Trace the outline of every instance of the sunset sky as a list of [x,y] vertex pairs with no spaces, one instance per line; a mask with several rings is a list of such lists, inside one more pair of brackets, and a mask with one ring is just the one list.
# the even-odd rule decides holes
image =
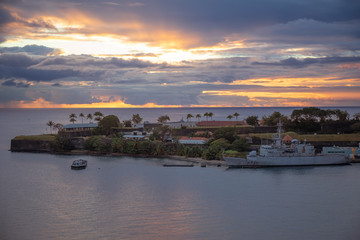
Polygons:
[[360,1],[356,0],[145,0],[111,0],[107,1],[93,0],[2,0],[0,4],[0,108],[65,107],[229,107],[282,106],[360,106]]

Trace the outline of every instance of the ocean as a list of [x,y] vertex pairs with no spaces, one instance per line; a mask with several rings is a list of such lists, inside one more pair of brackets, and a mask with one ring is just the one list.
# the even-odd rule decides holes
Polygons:
[[[228,169],[221,167],[165,168],[161,166],[170,159],[94,156],[74,156],[39,153],[15,153],[9,151],[11,138],[22,135],[49,133],[46,123],[51,120],[57,123],[67,124],[70,113],[93,113],[100,110],[106,115],[115,114],[123,121],[138,113],[146,121],[155,122],[158,117],[166,114],[170,116],[171,121],[185,120],[188,113],[193,115],[214,112],[213,120],[226,120],[226,116],[238,112],[241,120],[251,115],[263,116],[278,111],[289,116],[294,108],[178,108],[174,109],[0,109],[0,239],[8,240],[19,239],[159,239],[245,239],[249,240],[266,239],[360,240],[360,164],[331,167],[306,167],[259,169]],[[85,170],[75,171],[70,169],[71,162],[78,158],[88,159],[88,166]],[[346,110],[352,115],[360,111],[360,107],[340,108]]]

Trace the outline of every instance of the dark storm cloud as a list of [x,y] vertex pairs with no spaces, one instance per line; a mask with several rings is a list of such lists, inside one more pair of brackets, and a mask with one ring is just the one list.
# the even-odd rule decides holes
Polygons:
[[[134,1],[109,2],[105,3],[97,0],[87,1],[78,1],[74,2],[69,0],[60,2],[35,0],[30,2],[16,2],[7,4],[22,10],[28,15],[36,15],[42,12],[46,15],[52,14],[61,17],[67,10],[74,9],[85,12],[89,15],[105,22],[124,22],[128,20],[139,20],[150,28],[176,29],[184,33],[189,33],[199,35],[203,44],[213,44],[222,40],[225,35],[229,36],[233,34],[244,35],[253,33],[254,29],[277,26],[270,30],[277,34],[288,34],[299,35],[304,32],[308,36],[309,33],[320,34],[322,28],[326,33],[346,31],[354,37],[359,37],[359,31],[356,30],[358,25],[356,21],[360,20],[360,2],[349,0],[334,0],[330,1],[316,0],[275,0],[271,1],[265,0],[242,1],[236,0],[174,0],[170,1],[158,0],[148,0],[134,5]],[[27,24],[37,25],[38,27],[51,28],[51,23],[41,19],[27,20]],[[133,30],[111,27],[114,34],[127,34]],[[7,14],[3,21],[10,21],[12,17]],[[281,24],[293,23],[290,28]],[[315,26],[317,30],[320,25],[320,31],[311,31]],[[340,22],[346,22],[349,24],[336,24]],[[136,38],[137,34],[130,37]]]
[[98,68],[102,67],[111,68],[117,67],[115,68],[143,68],[159,66],[160,67],[166,67],[166,64],[155,64],[150,62],[138,60],[139,59],[134,59],[126,60],[118,58],[98,58],[88,55],[71,55],[69,56],[59,56],[46,58],[46,59],[37,65],[37,67],[52,66],[56,65],[71,66],[93,66]]
[[[0,26],[9,23],[16,23],[21,24],[28,27],[35,28],[41,28],[53,30],[56,30],[56,28],[52,23],[41,18],[39,18],[27,19],[22,17],[17,14],[15,14],[10,10],[9,9],[4,7],[5,6],[0,6]],[[13,5],[14,3],[15,7],[19,2],[15,2],[13,3],[9,3],[9,5]],[[30,12],[26,10],[30,9],[26,8],[25,9],[21,9],[25,12]],[[42,4],[39,1],[38,4]],[[19,3],[22,5],[23,2]]]
[[19,53],[15,54],[6,53],[0,55],[0,65],[17,68],[17,67],[24,68],[40,63],[44,58],[40,57],[35,57],[24,54]]
[[69,77],[77,75],[77,71],[71,69],[57,70],[53,70],[35,69],[31,67],[41,62],[45,58],[39,57],[31,57],[25,54],[2,54],[0,57],[0,78],[18,78],[25,79],[29,81],[51,81],[55,79]]
[[[241,90],[245,91],[250,89],[254,90],[263,88],[262,86],[252,85],[244,85],[230,86],[226,84],[220,84],[214,85],[210,83],[191,84],[191,86],[185,83],[182,85],[170,85],[172,84],[166,85],[157,84],[137,85],[134,86],[130,84],[118,86],[114,85],[114,87],[105,89],[97,90],[96,93],[101,95],[105,93],[109,95],[119,95],[126,99],[125,103],[136,105],[141,105],[146,103],[151,102],[161,105],[182,105],[201,104],[199,97],[202,93],[204,91],[237,90]],[[206,99],[204,96],[202,99]]]
[[51,55],[55,55],[60,53],[60,50],[43,46],[35,45],[27,45],[23,47],[6,47],[0,48],[0,53],[27,53],[31,55],[44,55],[42,56]]
[[[191,0],[175,0],[171,1],[155,0],[148,0],[142,7],[131,9],[146,21],[152,20],[156,22],[165,20],[172,25],[200,31],[215,31],[214,33],[223,31],[232,32],[240,30],[244,30],[260,26],[269,25],[275,23],[284,23],[300,19],[312,19],[325,22],[344,21],[359,19],[360,5],[359,1],[347,1],[339,0],[327,1],[325,5],[323,0],[305,0],[301,1],[295,0],[275,0],[271,1],[261,0],[246,1],[230,0],[199,0],[195,1]],[[115,11],[122,11],[119,7]]]
[[360,48],[359,43],[360,33],[359,29],[360,17],[341,22],[327,22],[303,18],[284,23],[276,23],[270,26],[266,26],[254,29],[246,33],[248,43],[257,42],[276,43],[278,48],[282,46],[278,44],[307,45],[314,45],[315,48],[324,47],[340,49],[359,50]]
[[129,85],[136,84],[145,84],[150,83],[147,80],[143,79],[129,79],[127,80],[121,80],[113,81],[114,84],[128,84],[126,85],[131,84]]
[[4,86],[15,87],[26,88],[30,86],[30,84],[28,83],[21,82],[17,82],[13,79],[9,79],[11,80],[8,80],[2,83],[1,85]]
[[299,60],[295,58],[290,58],[286,59],[276,62],[253,62],[253,65],[260,65],[279,66],[301,68],[306,67],[313,64],[329,64],[350,63],[360,63],[360,57],[328,57],[324,58],[307,58]]
[[[91,81],[106,81],[105,77],[110,79],[124,74],[131,71],[131,69],[157,68],[155,67],[166,68],[170,66],[166,64],[156,64],[136,59],[128,60],[113,58],[98,58],[87,55],[82,55],[78,56],[74,55],[68,56],[33,56],[23,53],[5,53],[0,56],[0,78],[6,79],[10,78],[21,79],[25,79],[29,81],[42,82],[49,82],[58,79],[63,79],[70,78],[71,81],[80,81],[84,80]],[[127,69],[123,71],[119,71],[119,69]]]
[[11,15],[9,11],[1,6],[0,7],[0,26],[4,24],[6,24],[10,22],[15,21],[14,17]]
[[28,69],[20,68],[13,72],[13,76],[17,78],[22,78],[26,79],[30,81],[35,81],[39,82],[41,81],[48,82],[53,80],[58,79],[77,76],[80,73],[77,71],[75,71],[71,69],[59,70],[52,70],[32,69]]

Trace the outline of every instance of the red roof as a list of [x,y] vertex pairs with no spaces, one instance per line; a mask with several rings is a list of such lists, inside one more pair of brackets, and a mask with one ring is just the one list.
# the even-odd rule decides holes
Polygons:
[[201,121],[196,124],[198,126],[227,126],[242,125],[246,125],[244,121]]
[[293,139],[291,136],[287,135],[281,140],[284,142],[291,142]]

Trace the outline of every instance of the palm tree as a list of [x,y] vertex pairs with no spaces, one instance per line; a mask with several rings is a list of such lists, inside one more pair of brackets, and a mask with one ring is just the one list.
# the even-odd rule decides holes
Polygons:
[[236,119],[237,120],[239,115],[241,115],[239,113],[235,112],[233,115]]
[[205,119],[208,120],[209,114],[209,113],[207,112],[202,115],[207,118]]
[[60,130],[63,126],[62,124],[58,123],[56,123],[53,128],[56,129],[57,129],[58,133]]
[[353,115],[353,119],[357,121],[360,120],[360,113],[356,113]]
[[80,113],[79,116],[79,118],[80,116],[83,124],[83,118],[85,117],[83,113]]
[[144,119],[142,118],[141,118],[139,114],[133,114],[132,119],[132,121],[136,124],[142,123],[140,122]]
[[208,115],[211,119],[212,121],[213,113],[211,112],[209,112]]
[[50,134],[52,134],[52,129],[55,124],[53,121],[49,121],[49,123],[48,121],[46,125],[50,127]]
[[170,121],[170,119],[168,115],[163,115],[165,116],[161,116],[158,118],[158,122],[160,123],[163,123],[167,121]]
[[233,117],[233,115],[228,115],[227,117],[230,121]]
[[90,112],[87,116],[87,119],[90,119],[90,124],[92,119],[93,119],[93,116]]
[[198,120],[199,122],[201,118],[201,114],[197,114],[196,117]]
[[95,119],[93,120],[100,122],[102,119],[104,115],[100,112],[98,111],[94,113]]
[[190,118],[190,122],[191,122],[191,118],[195,117],[193,115],[189,113],[188,115],[187,113],[187,117],[186,117],[189,122],[188,118],[189,120]]
[[70,120],[69,121],[73,123],[76,122],[76,118],[77,118],[76,114],[73,113],[69,115]]

